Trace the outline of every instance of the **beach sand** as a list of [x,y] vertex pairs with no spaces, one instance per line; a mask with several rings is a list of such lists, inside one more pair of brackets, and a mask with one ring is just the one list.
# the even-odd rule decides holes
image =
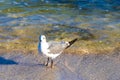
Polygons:
[[120,51],[114,52],[115,53],[105,54],[88,54],[84,55],[66,54],[62,54],[57,58],[54,61],[54,68],[47,67],[42,64],[45,62],[46,58],[40,55],[34,55],[33,53],[29,54],[25,54],[17,52],[7,53],[1,54],[0,57],[0,80],[120,80]]

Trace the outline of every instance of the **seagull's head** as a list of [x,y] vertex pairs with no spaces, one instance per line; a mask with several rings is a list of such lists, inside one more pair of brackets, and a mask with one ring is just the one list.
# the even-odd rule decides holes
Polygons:
[[45,35],[41,35],[39,39],[41,43],[42,42],[46,42],[46,38]]

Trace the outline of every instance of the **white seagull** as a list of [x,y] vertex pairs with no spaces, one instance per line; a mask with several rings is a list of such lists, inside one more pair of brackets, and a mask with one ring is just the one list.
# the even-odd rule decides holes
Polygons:
[[66,49],[72,45],[73,43],[77,41],[77,38],[76,38],[69,42],[65,41],[67,42],[63,41],[59,42],[51,41],[47,42],[46,39],[45,35],[40,35],[39,39],[38,50],[41,55],[41,52],[44,56],[48,58],[47,61],[46,67],[47,66],[48,66],[49,61],[51,58],[51,69],[53,65],[53,59],[54,59],[61,54],[64,50],[65,49]]

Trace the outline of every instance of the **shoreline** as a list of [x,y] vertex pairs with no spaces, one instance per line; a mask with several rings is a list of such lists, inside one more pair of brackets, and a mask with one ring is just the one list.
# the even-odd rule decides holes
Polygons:
[[[23,51],[24,53],[33,52],[37,53],[38,42],[38,38],[41,33],[44,33],[47,37],[48,41],[54,40],[55,41],[69,41],[75,38],[78,38],[78,42],[77,40],[69,49],[65,50],[65,53],[72,53],[81,54],[100,53],[108,53],[113,52],[116,48],[120,49],[120,39],[119,41],[120,34],[119,30],[107,30],[109,29],[103,30],[94,30],[83,28],[73,28],[72,26],[73,31],[71,31],[71,26],[65,26],[59,25],[60,28],[58,30],[54,30],[54,26],[44,25],[44,27],[38,27],[28,26],[23,28],[17,29],[11,28],[12,31],[7,31],[3,28],[0,27],[0,32],[6,34],[0,34],[0,52],[19,51]],[[68,30],[68,32],[66,31],[64,30]],[[74,31],[78,30],[77,31],[77,32]],[[72,32],[69,32],[70,31]]]
[[[34,80],[32,79],[36,80],[40,79],[41,80],[46,80],[50,79],[55,80],[87,80],[95,80],[93,79],[102,80],[108,80],[108,79],[112,80],[116,80],[120,78],[120,70],[119,72],[120,64],[120,51],[110,54],[97,54],[79,55],[80,56],[73,54],[63,54],[59,56],[59,57],[54,60],[55,64],[55,67],[52,69],[43,65],[43,62],[46,61],[46,58],[38,55],[28,54],[21,53],[15,52],[0,55],[0,60],[4,61],[2,64],[0,61],[0,79],[3,80],[17,80],[15,79]],[[76,65],[73,65],[74,64]]]
[[[115,49],[111,50],[106,50],[95,52],[90,52],[83,50],[79,50],[78,48],[75,50],[74,48],[71,48],[64,50],[62,54],[67,54],[80,55],[93,55],[102,54],[106,54],[107,55],[112,54],[116,52],[116,53],[119,52],[120,52],[120,47],[116,47]],[[2,54],[6,53],[4,54],[9,53],[14,53],[14,52],[26,54],[26,55],[29,54],[39,55],[38,51],[37,50],[33,50],[32,52],[32,50],[28,51],[18,50],[4,50],[0,49],[0,54]],[[77,50],[78,49],[78,52]],[[76,52],[77,52],[77,53],[76,54]]]

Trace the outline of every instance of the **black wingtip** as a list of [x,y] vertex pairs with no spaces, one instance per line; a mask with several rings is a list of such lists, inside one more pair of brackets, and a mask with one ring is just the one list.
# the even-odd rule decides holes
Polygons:
[[70,41],[69,42],[70,45],[65,48],[67,49],[68,48],[79,39],[77,38],[74,39]]

